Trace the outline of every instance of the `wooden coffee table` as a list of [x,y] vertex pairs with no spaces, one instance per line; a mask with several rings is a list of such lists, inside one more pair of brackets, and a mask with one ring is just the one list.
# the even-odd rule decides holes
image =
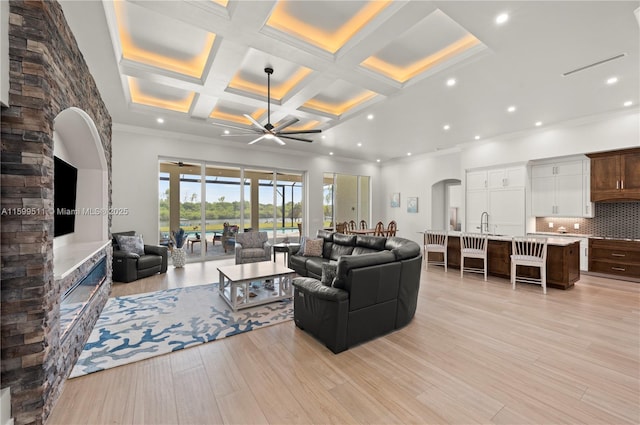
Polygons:
[[[261,262],[219,267],[219,294],[234,311],[293,297],[291,278],[295,275],[295,271],[272,261]],[[273,285],[272,290],[268,285]]]

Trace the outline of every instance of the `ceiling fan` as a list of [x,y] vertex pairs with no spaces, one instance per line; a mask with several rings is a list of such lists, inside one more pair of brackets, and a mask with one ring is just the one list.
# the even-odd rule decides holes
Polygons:
[[267,75],[267,96],[267,124],[262,125],[251,116],[247,114],[243,114],[254,126],[251,133],[246,132],[247,129],[223,124],[215,123],[217,125],[244,131],[242,134],[225,134],[224,137],[232,137],[243,136],[256,133],[261,135],[247,144],[253,144],[263,139],[273,140],[282,146],[286,143],[281,139],[288,139],[312,143],[314,140],[298,137],[293,137],[293,135],[302,134],[306,134],[321,133],[321,129],[293,131],[282,131],[286,128],[300,120],[294,117],[280,124],[276,127],[270,123],[270,77],[274,70],[270,67],[266,67],[264,71]]

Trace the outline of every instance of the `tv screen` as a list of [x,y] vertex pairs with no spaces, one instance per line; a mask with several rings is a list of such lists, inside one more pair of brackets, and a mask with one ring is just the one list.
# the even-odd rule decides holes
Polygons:
[[54,237],[60,236],[74,232],[76,208],[77,168],[64,161],[59,158],[54,156]]

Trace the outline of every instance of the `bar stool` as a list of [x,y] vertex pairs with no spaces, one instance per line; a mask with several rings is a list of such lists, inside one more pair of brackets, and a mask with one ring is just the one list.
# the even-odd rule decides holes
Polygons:
[[[512,242],[511,269],[510,277],[514,291],[516,286],[516,281],[539,284],[542,286],[543,294],[546,294],[546,267],[547,245],[547,238],[527,236],[528,237],[513,237]],[[517,265],[540,268],[540,279],[531,277],[517,276]]]
[[[443,265],[446,273],[447,271],[447,255],[448,233],[444,231],[424,230],[424,248],[425,266],[425,270],[428,270],[428,264],[437,265]],[[433,260],[429,260],[429,252],[441,253],[443,256],[443,261]]]
[[[487,281],[487,252],[488,240],[486,234],[472,233],[462,233],[460,237],[461,250],[460,269],[460,276],[463,277],[464,271],[484,274],[484,280]],[[473,258],[482,259],[484,263],[483,269],[464,266],[465,258]]]

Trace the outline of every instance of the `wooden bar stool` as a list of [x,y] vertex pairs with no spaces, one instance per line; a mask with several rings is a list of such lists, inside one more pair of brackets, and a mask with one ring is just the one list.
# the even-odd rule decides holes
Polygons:
[[[424,235],[424,246],[425,266],[425,270],[428,270],[429,264],[436,265],[443,265],[446,273],[447,271],[447,255],[448,233],[444,231],[425,230]],[[443,255],[443,261],[433,260],[429,260],[429,252],[440,253]]]
[[[547,245],[547,238],[527,236],[529,237],[513,237],[512,242],[511,269],[510,277],[514,291],[516,286],[516,281],[539,284],[542,286],[543,294],[546,294],[546,267]],[[517,265],[540,268],[540,279],[531,277],[517,276]]]
[[[460,237],[461,252],[460,265],[460,274],[462,278],[465,271],[469,272],[482,273],[484,274],[484,280],[487,281],[487,252],[488,240],[486,234],[472,233],[462,233]],[[482,259],[484,264],[482,269],[478,268],[464,266],[465,258],[471,258]]]

